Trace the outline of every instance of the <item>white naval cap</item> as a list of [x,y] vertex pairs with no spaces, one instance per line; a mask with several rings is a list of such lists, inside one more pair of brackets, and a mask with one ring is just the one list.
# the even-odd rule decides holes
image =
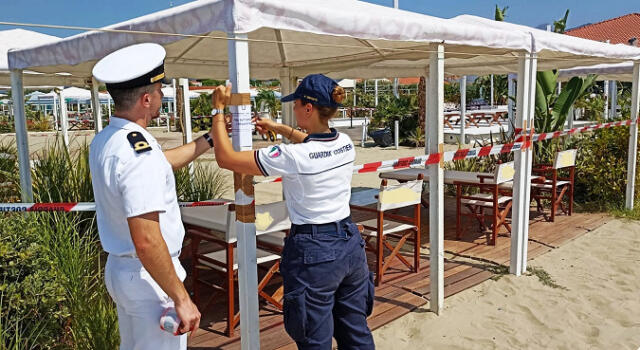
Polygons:
[[99,81],[105,83],[108,89],[128,89],[152,84],[161,81],[165,78],[164,63],[166,52],[162,46],[154,43],[141,43],[122,48],[109,54],[97,62],[92,71],[93,76]]

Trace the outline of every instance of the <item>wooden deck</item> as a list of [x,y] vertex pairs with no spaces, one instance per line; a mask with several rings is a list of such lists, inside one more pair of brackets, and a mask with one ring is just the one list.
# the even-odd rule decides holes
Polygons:
[[[477,232],[477,225],[472,226],[459,242],[455,237],[455,200],[446,197],[445,226],[445,298],[480,283],[499,273],[508,272],[510,248],[510,239],[505,232],[499,235],[496,246],[487,245],[488,236]],[[376,289],[374,310],[368,321],[369,325],[372,330],[380,327],[412,311],[428,312],[429,289],[428,222],[428,211],[423,209],[422,246],[422,257],[421,268],[418,273],[411,273],[399,263],[389,269],[381,286]],[[545,222],[543,216],[532,210],[529,238],[528,258],[532,259],[553,249],[606,223],[610,218],[604,214],[585,214],[575,213],[570,217],[558,214],[554,223]],[[222,313],[225,301],[221,300],[207,310],[202,310],[203,318],[200,329],[189,342],[189,349],[240,349],[240,329],[237,327],[235,337],[229,338],[224,335],[225,320]],[[261,346],[262,350],[283,349],[296,349],[295,345],[283,329],[282,314],[272,307],[261,302],[260,328]],[[373,262],[373,256],[369,256],[369,263]],[[411,248],[411,244],[407,243],[404,247]],[[354,219],[363,219],[359,217],[354,214]],[[281,283],[276,278],[273,283]]]

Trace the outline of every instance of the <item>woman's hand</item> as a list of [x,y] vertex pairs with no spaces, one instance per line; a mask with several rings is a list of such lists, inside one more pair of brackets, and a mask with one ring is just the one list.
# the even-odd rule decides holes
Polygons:
[[230,101],[232,86],[230,82],[226,87],[221,85],[217,86],[212,96],[212,101],[214,108],[222,111]]
[[276,132],[275,129],[277,123],[271,119],[262,119],[258,117],[254,117],[252,121],[255,123],[256,130],[261,134],[265,134],[266,132],[271,131]]

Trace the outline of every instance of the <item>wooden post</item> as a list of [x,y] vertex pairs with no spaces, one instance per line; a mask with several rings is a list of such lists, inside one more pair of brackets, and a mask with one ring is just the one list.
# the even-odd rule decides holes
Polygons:
[[[240,308],[241,345],[243,349],[259,349],[259,315],[257,269],[256,260],[256,236],[253,177],[249,175],[234,173],[234,181],[235,199],[237,219],[236,223],[237,233],[239,300]],[[229,78],[233,86],[233,92],[246,94],[246,101],[237,106],[229,106],[233,116],[233,146],[236,151],[252,150],[250,89],[249,84],[249,53],[248,42],[241,39],[247,39],[247,34],[230,34],[228,42],[229,72]]]
[[21,189],[21,198],[23,202],[33,202],[33,195],[31,173],[29,154],[28,135],[27,131],[24,96],[23,81],[23,70],[13,69],[10,72],[11,79],[12,99],[14,111],[14,118],[16,137],[16,143],[18,155],[20,181]]
[[[444,298],[444,192],[444,179],[442,161],[438,164],[432,164],[428,166],[429,172],[429,226],[430,248],[430,308],[433,313],[440,314],[443,308]],[[439,44],[436,52],[431,54],[429,61],[429,72],[427,94],[427,118],[428,132],[426,142],[428,153],[443,152],[444,94],[444,45]]]
[[99,84],[95,77],[92,77],[91,86],[91,97],[92,111],[94,123],[94,128],[96,133],[99,133],[102,129],[102,120],[101,107],[99,97],[99,89],[98,91]]
[[627,174],[626,200],[625,207],[630,210],[633,209],[634,205],[635,181],[636,173],[637,148],[638,138],[638,125],[637,125],[640,100],[640,90],[638,85],[640,81],[640,62],[635,61],[633,67],[633,73],[630,117],[632,122],[630,129]]

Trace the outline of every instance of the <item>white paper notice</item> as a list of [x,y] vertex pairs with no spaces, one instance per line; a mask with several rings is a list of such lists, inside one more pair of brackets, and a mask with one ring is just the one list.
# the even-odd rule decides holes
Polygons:
[[251,110],[251,105],[244,105],[240,106],[228,106],[232,114],[232,140],[234,148],[239,146],[240,150],[247,150],[252,148],[252,141]]

